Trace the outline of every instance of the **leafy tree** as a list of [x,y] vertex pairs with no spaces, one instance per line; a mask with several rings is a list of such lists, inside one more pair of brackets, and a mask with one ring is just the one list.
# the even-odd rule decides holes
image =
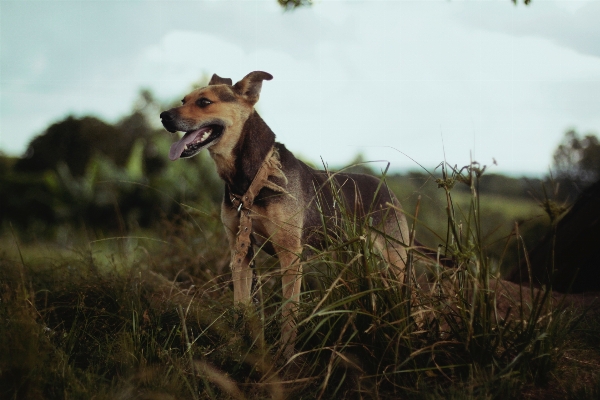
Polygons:
[[[286,10],[293,10],[300,7],[312,6],[314,2],[313,0],[277,0],[280,5]],[[532,0],[523,0],[524,5],[528,5],[530,4]],[[518,2],[518,0],[511,0],[515,6]]]
[[567,131],[563,140],[554,153],[554,159],[553,170],[558,181],[564,183],[572,183],[572,186],[579,188],[586,187],[600,179],[600,142],[596,136],[592,134],[588,134],[582,137],[574,130]]
[[304,6],[309,6],[313,4],[313,0],[277,0],[280,5],[285,9],[287,10],[291,10]]
[[44,133],[33,139],[26,152],[24,157],[17,161],[14,169],[18,172],[42,172],[48,170],[56,170],[60,162],[65,162],[73,176],[83,176],[87,165],[95,152],[101,153],[116,161],[116,165],[125,165],[135,138],[125,134],[118,128],[93,117],[77,118],[70,116],[65,119],[50,126]]
[[112,124],[91,116],[77,117],[70,116],[49,126],[44,132],[32,140],[25,154],[20,158],[11,158],[0,155],[0,232],[11,224],[29,237],[49,237],[63,227],[84,227],[97,233],[149,227],[166,217],[172,218],[180,214],[188,215],[191,207],[197,210],[208,210],[221,199],[223,186],[206,151],[190,160],[170,162],[167,156],[173,139],[159,124],[159,113],[166,108],[157,101],[149,90],[142,90],[131,111],[116,123]]

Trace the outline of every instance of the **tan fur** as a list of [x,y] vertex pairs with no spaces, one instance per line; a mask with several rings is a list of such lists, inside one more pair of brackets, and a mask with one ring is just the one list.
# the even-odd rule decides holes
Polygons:
[[[234,170],[235,157],[232,152],[239,139],[244,122],[253,110],[253,104],[244,101],[236,102],[218,102],[218,96],[214,91],[214,87],[210,86],[195,90],[184,97],[182,106],[178,107],[180,118],[184,121],[191,121],[187,130],[191,130],[201,121],[219,117],[224,122],[227,133],[224,137],[208,149],[211,156],[215,162],[218,174],[222,177],[227,176]],[[215,102],[214,106],[207,110],[201,109],[196,106],[195,101],[203,97]]]

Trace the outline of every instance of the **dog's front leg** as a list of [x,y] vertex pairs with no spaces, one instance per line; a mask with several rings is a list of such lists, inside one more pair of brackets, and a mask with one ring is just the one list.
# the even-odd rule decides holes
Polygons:
[[242,259],[240,259],[238,254],[233,248],[231,255],[231,264],[232,278],[234,290],[234,303],[247,305],[250,304],[252,298],[251,293],[253,271],[250,267],[250,263],[251,259],[249,255],[247,255]]
[[234,293],[234,304],[240,304],[248,305],[251,301],[251,292],[253,272],[250,266],[254,253],[251,247],[251,241],[249,237],[243,240],[237,240],[240,232],[246,229],[252,229],[248,222],[240,221],[240,214],[229,207],[222,205],[222,211],[221,215],[222,221],[225,227],[230,248],[231,258],[230,264]]
[[300,295],[302,279],[302,265],[299,258],[301,251],[301,246],[299,246],[293,251],[286,250],[279,252],[278,255],[282,271],[283,302],[282,313],[283,320],[281,341],[284,346],[284,357],[289,358],[294,354],[294,344],[296,337],[296,317],[298,309],[298,304],[300,300]]

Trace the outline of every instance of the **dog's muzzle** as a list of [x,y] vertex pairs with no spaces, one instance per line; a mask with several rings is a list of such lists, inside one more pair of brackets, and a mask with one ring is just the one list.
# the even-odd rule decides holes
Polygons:
[[174,133],[180,131],[184,132],[183,137],[179,140],[172,144],[169,153],[169,158],[174,161],[180,158],[187,158],[196,155],[199,151],[212,145],[220,138],[224,131],[224,123],[219,120],[210,120],[199,126],[195,126],[186,121],[181,121],[178,117],[177,113],[172,110],[161,112],[160,117],[163,125],[169,132]]

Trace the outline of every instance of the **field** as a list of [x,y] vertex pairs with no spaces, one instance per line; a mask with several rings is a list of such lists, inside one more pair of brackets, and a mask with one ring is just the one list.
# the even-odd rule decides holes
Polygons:
[[[501,281],[500,274],[523,257],[523,245],[548,224],[535,201],[508,195],[503,197],[480,190],[477,165],[459,175],[451,170],[436,180],[425,175],[391,176],[387,180],[405,206],[417,238],[432,248],[441,245],[456,261],[456,268],[444,268],[412,251],[410,267],[426,277],[401,288],[392,283],[366,234],[375,227],[343,218],[338,232],[327,234],[329,246],[304,261],[304,292],[301,300],[295,357],[286,361],[278,344],[282,302],[277,260],[258,253],[257,270],[260,281],[257,305],[244,310],[234,305],[228,267],[228,250],[215,203],[204,201],[191,206],[178,203],[183,212],[176,218],[164,218],[156,229],[135,229],[104,237],[85,228],[60,230],[52,240],[37,241],[8,227],[1,236],[0,275],[0,397],[10,399],[130,399],[248,399],[271,398],[315,399],[352,398],[377,399],[495,399],[518,398],[549,399],[594,399],[600,397],[600,318],[592,299],[584,296],[562,296],[547,288],[537,289]],[[525,232],[523,240],[516,238],[515,222]]]

